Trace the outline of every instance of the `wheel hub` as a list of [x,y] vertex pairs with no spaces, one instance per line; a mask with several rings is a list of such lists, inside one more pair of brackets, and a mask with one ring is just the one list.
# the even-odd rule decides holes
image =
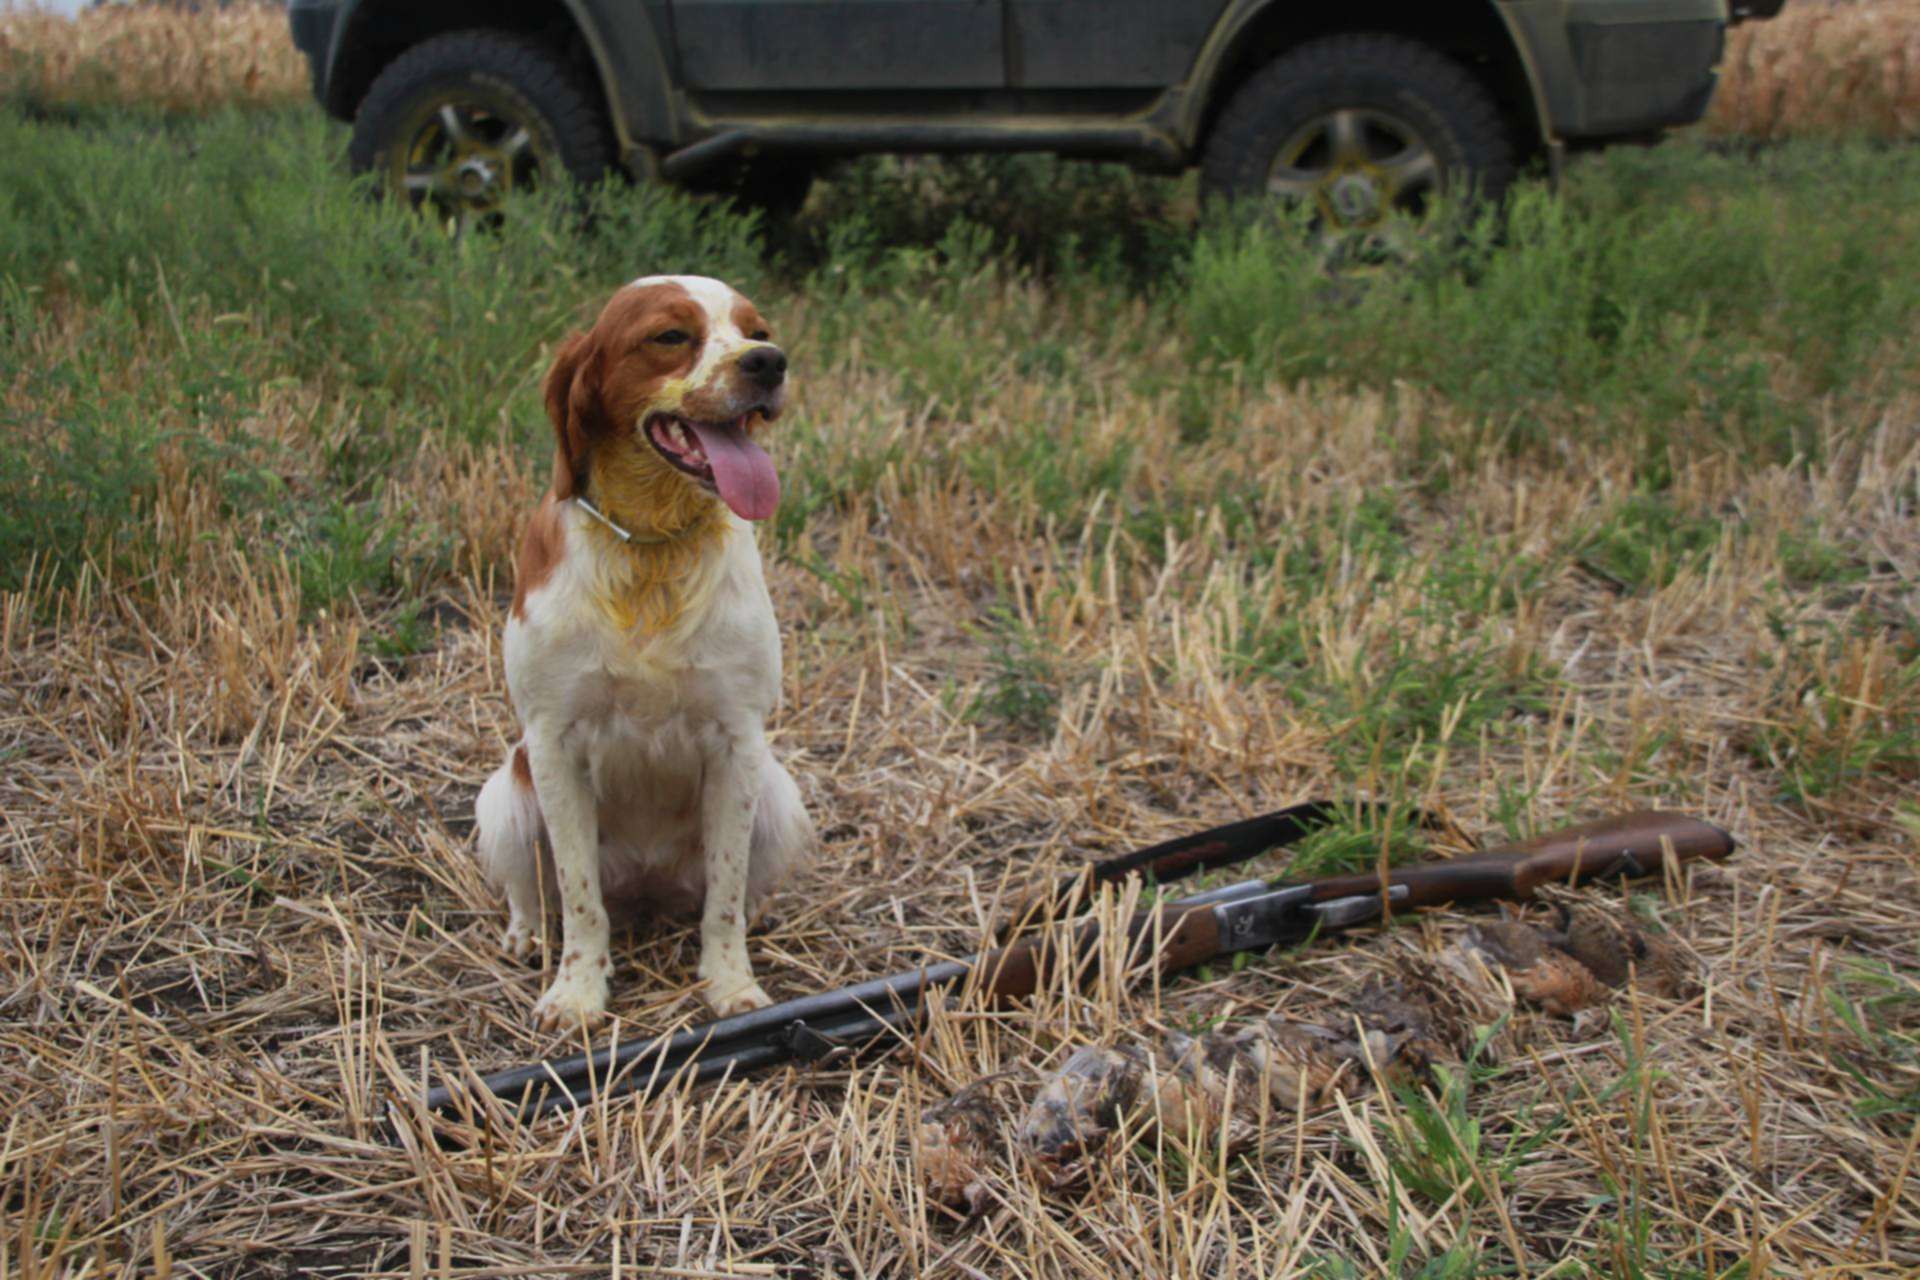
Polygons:
[[454,168],[453,184],[463,197],[476,202],[490,202],[499,187],[499,171],[487,156],[472,155],[459,162]]
[[1328,204],[1340,222],[1351,225],[1363,224],[1373,221],[1382,212],[1383,200],[1382,185],[1376,175],[1361,169],[1337,174],[1327,184],[1325,191]]

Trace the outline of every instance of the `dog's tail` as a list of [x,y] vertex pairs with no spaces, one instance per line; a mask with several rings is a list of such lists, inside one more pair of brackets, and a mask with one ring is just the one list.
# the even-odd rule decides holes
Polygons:
[[478,859],[489,880],[514,898],[515,906],[522,905],[516,892],[537,878],[537,861],[544,824],[529,766],[525,744],[520,744],[486,782],[475,803]]
[[757,912],[758,906],[793,871],[810,859],[816,846],[816,835],[798,788],[788,771],[769,755],[766,762],[753,833],[749,883],[750,911]]

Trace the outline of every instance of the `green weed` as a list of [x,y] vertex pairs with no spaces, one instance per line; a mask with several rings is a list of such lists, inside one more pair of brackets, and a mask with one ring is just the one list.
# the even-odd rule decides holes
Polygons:
[[1046,732],[1053,726],[1059,702],[1061,678],[1056,659],[1014,612],[1002,605],[990,610],[987,630],[991,668],[985,689],[972,700],[965,713],[970,720],[989,717],[1028,732]]
[[1846,960],[1824,990],[1828,1008],[1865,1053],[1836,1055],[1833,1062],[1854,1084],[1858,1093],[1852,1109],[1863,1118],[1888,1117],[1902,1132],[1912,1127],[1912,1117],[1920,1116],[1920,1028],[1920,977],[1885,962]]
[[1827,537],[1815,526],[1808,524],[1798,529],[1782,531],[1777,540],[1782,571],[1788,586],[1795,588],[1842,584],[1863,578],[1867,571],[1857,548]]
[[390,587],[398,580],[399,529],[370,506],[335,502],[317,515],[293,562],[303,601],[312,606],[322,606],[359,592],[377,593]]
[[868,607],[871,585],[864,574],[857,569],[843,571],[836,568],[818,555],[795,557],[794,562],[826,586],[856,615],[865,613]]
[[1440,1068],[1436,1072],[1439,1094],[1404,1086],[1397,1090],[1401,1123],[1393,1129],[1389,1153],[1390,1168],[1403,1186],[1434,1204],[1446,1203],[1458,1194],[1469,1203],[1477,1203],[1483,1195],[1477,1170],[1483,1161],[1481,1122],[1466,1110],[1467,1090],[1463,1073]]
[[1623,591],[1642,592],[1669,585],[1679,573],[1707,558],[1718,544],[1721,528],[1714,518],[1681,511],[1667,495],[1637,492],[1572,539],[1572,557],[1585,568]]
[[[1480,1252],[1464,1240],[1456,1240],[1443,1254],[1419,1258],[1416,1268],[1413,1260],[1418,1252],[1412,1232],[1403,1224],[1396,1224],[1388,1236],[1389,1274],[1409,1280],[1473,1280],[1477,1277],[1510,1274],[1510,1268],[1503,1266],[1487,1269]],[[1302,1274],[1315,1280],[1357,1280],[1377,1273],[1345,1257],[1314,1255],[1301,1260],[1307,1268]]]
[[1909,639],[1884,633],[1814,628],[1810,634],[1783,624],[1777,630],[1782,646],[1773,662],[1769,691],[1773,714],[1759,725],[1748,745],[1752,754],[1781,772],[1785,797],[1804,802],[1847,792],[1877,775],[1908,776],[1920,768],[1920,650]]
[[1355,811],[1312,831],[1300,841],[1286,863],[1289,878],[1306,878],[1367,871],[1376,867],[1383,856],[1392,865],[1419,858],[1426,846],[1418,824],[1418,816],[1408,804],[1357,806]]
[[1350,767],[1382,752],[1397,755],[1514,715],[1539,713],[1545,709],[1550,674],[1536,655],[1523,653],[1518,669],[1497,648],[1476,636],[1462,635],[1428,645],[1397,632],[1390,634],[1372,662],[1335,674],[1324,699],[1332,719],[1341,724],[1344,747],[1339,757]]
[[381,628],[366,636],[363,642],[375,655],[390,659],[404,659],[430,649],[434,639],[434,628],[430,619],[422,616],[422,603],[416,598],[405,601],[384,620]]

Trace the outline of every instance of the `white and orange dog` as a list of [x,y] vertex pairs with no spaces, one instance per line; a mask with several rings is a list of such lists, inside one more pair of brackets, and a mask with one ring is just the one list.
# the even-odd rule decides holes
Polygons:
[[508,688],[523,727],[523,739],[483,788],[476,804],[479,860],[511,906],[504,946],[519,959],[529,955],[557,896],[564,942],[554,981],[535,1008],[535,1021],[546,1029],[600,1019],[608,1005],[609,906],[701,912],[699,975],[712,1010],[724,1017],[770,1003],[752,975],[745,942],[750,912],[814,840],[795,781],[769,752],[764,729],[782,685],[779,637],[751,525],[773,513],[780,494],[775,467],[755,439],[784,407],[787,362],[752,303],[720,281],[699,277],[648,277],[618,290],[590,329],[564,342],[545,381],[545,398],[558,440],[552,487],[525,532],[503,647]]

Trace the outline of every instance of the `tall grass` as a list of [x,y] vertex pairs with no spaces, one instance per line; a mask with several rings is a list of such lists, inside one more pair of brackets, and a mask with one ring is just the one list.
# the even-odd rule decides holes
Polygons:
[[1739,26],[1730,35],[1719,88],[1706,121],[1707,130],[1716,135],[1766,141],[1797,137],[1903,139],[1920,134],[1920,0],[1792,0],[1775,19]]
[[1530,187],[1464,237],[1415,239],[1412,260],[1395,269],[1329,287],[1307,237],[1263,223],[1227,225],[1200,236],[1182,309],[1200,357],[1222,361],[1243,378],[1333,377],[1359,384],[1422,383],[1487,415],[1490,425],[1516,443],[1543,444],[1559,431],[1651,430],[1655,446],[1714,439],[1784,458],[1804,449],[1821,396],[1856,402],[1884,394],[1883,375],[1913,367],[1903,339],[1920,312],[1920,158],[1858,146],[1806,146],[1747,161],[1679,144],[1648,152],[1617,152],[1575,172],[1561,197]]
[[[660,191],[607,190],[588,203],[593,232],[580,233],[581,209],[560,201],[532,202],[498,235],[456,243],[376,200],[344,174],[338,128],[305,111],[267,116],[224,111],[185,127],[129,119],[79,131],[0,112],[0,141],[14,176],[0,191],[0,361],[21,380],[0,440],[0,582],[19,582],[34,550],[74,565],[83,548],[113,542],[124,555],[149,537],[150,502],[175,468],[215,467],[230,477],[228,502],[268,520],[268,533],[296,547],[328,535],[331,506],[352,499],[425,436],[465,442],[516,432],[537,449],[547,438],[537,394],[542,346],[576,317],[582,296],[635,273],[639,258],[664,270],[704,270],[752,283],[764,273],[755,223]],[[338,385],[361,425],[326,448],[324,475],[276,482],[274,449],[248,427],[258,414],[257,387],[306,376]],[[78,311],[90,337],[58,367],[41,366],[33,354]]]
[[[1045,378],[1066,407],[1063,427],[1001,451],[951,450],[935,470],[1030,491],[1070,530],[1101,513],[1149,542],[1189,521],[1195,495],[1178,487],[1120,513],[1109,502],[1131,473],[1127,443],[1082,439],[1079,412],[1115,392],[1170,398],[1188,443],[1205,442],[1263,384],[1326,381],[1354,388],[1426,388],[1473,415],[1485,440],[1520,453],[1550,454],[1569,433],[1628,442],[1657,488],[1678,456],[1725,448],[1779,460],[1814,451],[1833,412],[1857,418],[1894,393],[1913,365],[1907,335],[1920,317],[1920,158],[1855,148],[1794,147],[1748,161],[1684,145],[1606,156],[1578,171],[1560,199],[1526,188],[1504,218],[1456,240],[1428,237],[1400,269],[1330,283],[1309,237],[1268,223],[1219,220],[1193,234],[1171,210],[1143,229],[1131,204],[1107,204],[1076,224],[1064,212],[1085,193],[1068,183],[1052,223],[1037,225],[1027,201],[967,207],[932,246],[918,242],[934,212],[902,230],[829,187],[789,252],[770,252],[753,217],[661,189],[604,188],[587,203],[529,200],[499,234],[452,242],[374,200],[343,172],[340,129],[302,110],[283,114],[217,113],[199,122],[112,121],[82,131],[0,114],[0,139],[14,176],[0,193],[0,249],[8,290],[0,352],[29,371],[44,330],[76,307],[98,334],[53,386],[39,386],[0,443],[0,543],[12,550],[0,579],[17,581],[31,546],[68,559],[141,521],[137,477],[159,484],[162,437],[236,439],[219,466],[271,466],[258,441],[243,440],[249,388],[275,377],[326,377],[359,425],[327,453],[334,480],[379,474],[428,435],[472,443],[506,430],[534,451],[546,448],[537,388],[544,348],[607,283],[647,270],[699,270],[808,300],[818,340],[831,350],[855,343],[929,413],[964,421],[1012,375]],[[1047,271],[1047,305],[1011,312],[984,332],[972,315],[978,299],[1030,278]],[[779,536],[885,453],[806,481]],[[36,497],[54,478],[100,491],[100,501],[57,510]],[[268,483],[232,494],[290,519],[300,506]],[[165,359],[116,365],[135,334],[170,345]],[[886,168],[867,165],[845,181],[861,192],[887,180]],[[1085,377],[1095,341],[1124,366]],[[1431,477],[1445,474],[1447,449],[1434,445]]]
[[178,112],[198,112],[226,106],[260,106],[293,103],[310,94],[306,64],[292,44],[284,4],[245,0],[239,3],[196,6],[112,3],[93,6],[70,18],[25,5],[0,4],[0,84],[7,96],[39,107],[132,106]]

